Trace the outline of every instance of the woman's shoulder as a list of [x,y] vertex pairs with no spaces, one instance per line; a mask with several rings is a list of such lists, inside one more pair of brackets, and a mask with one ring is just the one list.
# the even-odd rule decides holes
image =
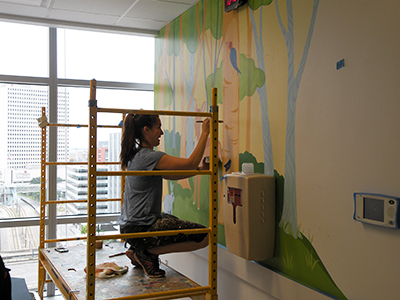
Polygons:
[[161,151],[157,151],[152,149],[147,148],[143,148],[139,150],[139,151],[130,162],[128,166],[128,170],[136,170],[153,169],[154,167],[165,153]]
[[143,147],[139,150],[138,154],[142,154],[143,155],[148,154],[163,155],[166,153],[162,151],[161,151],[148,148]]
[[141,154],[143,154],[152,153],[156,151],[153,149],[148,148],[144,147],[141,147],[138,153]]
[[133,160],[137,159],[141,160],[145,160],[150,159],[150,160],[155,159],[159,159],[165,154],[164,152],[148,148],[144,148],[143,146],[135,156]]

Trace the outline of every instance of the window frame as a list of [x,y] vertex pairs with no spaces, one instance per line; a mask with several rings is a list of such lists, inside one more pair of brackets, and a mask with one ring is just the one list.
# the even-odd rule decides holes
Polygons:
[[[58,87],[80,87],[89,88],[90,83],[90,79],[86,80],[57,78],[57,27],[49,27],[49,77],[20,76],[12,75],[0,74],[0,83],[9,84],[31,85],[48,86],[49,90],[49,120],[52,124],[57,122],[57,93]],[[64,224],[83,223],[87,222],[87,216],[57,216],[55,206],[51,206],[46,219],[48,238],[56,238],[56,226],[59,224]],[[101,81],[97,81],[97,89],[104,89],[131,90],[154,92],[154,84],[129,82]],[[39,217],[32,217],[30,218],[0,219],[1,228],[39,226]],[[49,159],[55,161],[57,154],[57,131],[55,127],[49,127]],[[55,198],[57,184],[56,179],[57,171],[55,166],[49,166],[48,176],[49,180],[48,186],[49,198]],[[119,215],[117,212],[110,214],[102,214],[97,217],[99,223],[116,221]],[[114,31],[113,33],[120,34],[127,34],[127,32],[118,32]],[[129,35],[135,35],[131,31]],[[80,29],[85,30],[88,28],[81,28]]]

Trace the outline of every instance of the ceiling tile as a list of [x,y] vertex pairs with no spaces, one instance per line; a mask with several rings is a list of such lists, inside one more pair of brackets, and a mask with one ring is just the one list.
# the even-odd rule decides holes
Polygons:
[[47,9],[44,8],[39,6],[18,5],[4,2],[0,2],[0,13],[4,13],[19,16],[29,17],[44,18],[46,15]]
[[42,1],[40,0],[4,0],[0,2],[7,2],[15,4],[20,4],[34,6],[40,6]]
[[86,24],[100,26],[125,27],[129,30],[133,28],[148,29],[151,31],[156,31],[161,29],[171,21],[193,6],[199,0],[84,0],[0,0],[0,19],[7,20],[25,21],[42,24],[49,24],[65,26],[65,22],[70,22],[69,26],[74,26],[74,22],[79,26]]
[[152,20],[137,19],[126,17],[119,21],[116,25],[124,27],[137,28],[143,29],[158,30],[163,27],[165,26],[165,22],[163,22]]
[[156,1],[163,2],[177,3],[188,4],[186,5],[192,6],[200,0],[158,0]]
[[88,13],[91,14],[95,14],[110,15],[121,16],[132,4],[135,0],[121,0],[117,1],[103,0],[84,0],[86,1],[78,0],[54,0],[53,9]]
[[168,22],[172,20],[188,9],[189,9],[191,5],[178,3],[176,1],[172,2],[159,1],[153,0],[140,0],[131,11],[128,12],[126,16],[132,18],[150,19],[160,21]]
[[88,23],[92,24],[113,25],[117,21],[119,17],[117,16],[94,14],[83,12],[74,11],[58,10],[52,10],[49,16],[50,19],[53,19],[73,22]]

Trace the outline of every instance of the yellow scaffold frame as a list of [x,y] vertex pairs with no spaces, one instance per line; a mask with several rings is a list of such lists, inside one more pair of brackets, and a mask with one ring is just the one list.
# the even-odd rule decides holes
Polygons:
[[[45,213],[46,205],[51,204],[78,202],[87,202],[88,206],[87,229],[87,246],[86,268],[87,272],[86,291],[86,299],[95,300],[95,275],[96,257],[95,244],[96,240],[120,239],[156,236],[175,235],[179,233],[193,234],[198,233],[209,233],[209,285],[172,291],[166,291],[128,297],[116,298],[115,299],[169,299],[182,295],[206,295],[207,300],[217,300],[217,260],[218,194],[218,123],[217,88],[212,88],[212,104],[209,112],[156,111],[103,108],[97,107],[96,93],[97,83],[94,79],[90,81],[89,125],[61,124],[48,124],[44,107],[42,111],[42,117],[38,119],[42,132],[41,155],[41,184],[40,227],[38,293],[43,300],[44,283],[53,281],[67,299],[76,299],[73,291],[68,292],[62,287],[67,285],[61,276],[53,276],[56,272],[41,251],[44,251],[46,243],[77,240],[82,238],[45,239]],[[102,163],[97,162],[97,128],[101,126],[97,124],[97,113],[123,113],[181,116],[206,117],[211,118],[210,129],[210,170],[145,171],[97,171],[97,165]],[[96,235],[96,201],[122,201],[122,196],[118,199],[97,199],[96,190],[96,176],[121,176],[121,196],[124,189],[125,176],[141,176],[164,175],[168,174],[181,175],[209,175],[210,188],[209,197],[209,228],[197,229],[134,233],[132,234]],[[80,127],[89,127],[89,150],[87,163],[73,162],[46,162],[46,128],[49,126]],[[46,167],[50,165],[66,165],[69,164],[88,164],[88,200],[68,200],[56,201],[52,200],[46,201]],[[51,276],[52,280],[46,280],[46,272]],[[121,126],[104,126],[100,127],[116,128]],[[108,162],[105,164],[119,164],[119,162]]]

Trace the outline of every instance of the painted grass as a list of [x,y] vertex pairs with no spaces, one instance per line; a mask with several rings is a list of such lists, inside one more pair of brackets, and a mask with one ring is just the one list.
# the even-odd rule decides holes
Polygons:
[[285,233],[283,229],[278,227],[276,238],[276,241],[274,258],[264,261],[257,262],[262,265],[311,288],[334,297],[335,299],[348,300],[345,296],[335,284],[309,240],[300,232],[301,238],[295,239],[292,235]]
[[[276,229],[275,252],[273,258],[265,261],[258,261],[259,264],[309,287],[336,299],[347,300],[345,296],[335,284],[317,253],[312,244],[312,236],[307,237],[301,232],[297,235],[301,237],[296,239],[291,235],[285,233],[284,228],[280,228],[278,225],[281,218],[283,205],[283,193],[284,177],[279,174],[275,170],[276,186]],[[200,203],[200,210],[197,209],[197,202],[193,205],[193,195],[194,179],[190,177],[189,182],[190,188],[183,189],[179,182],[174,182],[174,189],[175,201],[173,205],[173,212],[177,217],[199,223],[208,226],[209,190],[209,185],[208,176],[201,176]],[[256,173],[263,173],[263,163],[258,163],[252,154],[246,152],[240,155],[240,165],[244,162],[252,162]],[[225,240],[224,225],[218,225],[218,241],[221,245],[226,246]],[[284,226],[291,226],[289,223]]]

